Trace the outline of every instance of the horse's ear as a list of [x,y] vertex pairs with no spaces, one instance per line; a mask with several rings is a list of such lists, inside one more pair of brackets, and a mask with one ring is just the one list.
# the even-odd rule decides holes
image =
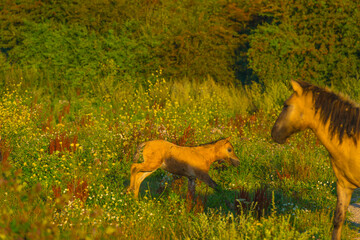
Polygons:
[[295,92],[300,96],[302,95],[303,91],[303,89],[299,83],[299,82],[292,80],[291,79],[291,84],[294,91]]
[[231,138],[231,136],[230,136],[226,138],[224,139],[229,142]]

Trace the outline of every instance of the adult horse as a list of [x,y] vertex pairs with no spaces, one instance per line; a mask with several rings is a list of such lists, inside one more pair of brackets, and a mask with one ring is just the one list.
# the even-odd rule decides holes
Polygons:
[[287,138],[294,133],[310,128],[329,152],[332,167],[337,178],[337,204],[334,217],[332,239],[340,239],[342,227],[345,219],[345,214],[350,202],[351,196],[354,190],[360,187],[360,146],[356,144],[360,138],[360,108],[350,101],[330,91],[305,82],[290,81],[294,92],[285,102],[282,110],[272,129],[271,134],[275,142],[284,143]]

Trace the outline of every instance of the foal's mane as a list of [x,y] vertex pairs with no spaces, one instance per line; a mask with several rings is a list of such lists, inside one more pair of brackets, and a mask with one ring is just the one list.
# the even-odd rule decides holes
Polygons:
[[353,139],[354,143],[357,144],[357,137],[360,132],[360,110],[358,106],[353,102],[327,89],[321,88],[311,84],[304,82],[299,82],[305,94],[309,92],[313,93],[312,94],[314,107],[315,107],[315,115],[318,111],[320,115],[320,119],[324,125],[330,120],[329,132],[332,139],[337,134],[341,145],[344,134]]
[[227,138],[222,138],[211,142],[198,145],[196,146],[205,146],[209,145],[209,146],[214,144],[222,140],[225,140]]

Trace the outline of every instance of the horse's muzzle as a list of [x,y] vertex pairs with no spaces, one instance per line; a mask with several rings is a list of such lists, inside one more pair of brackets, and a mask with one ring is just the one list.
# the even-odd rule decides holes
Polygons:
[[280,133],[283,131],[280,131],[278,126],[275,124],[272,129],[271,134],[272,139],[277,143],[281,144],[285,143],[285,142],[287,138],[285,135],[286,134]]

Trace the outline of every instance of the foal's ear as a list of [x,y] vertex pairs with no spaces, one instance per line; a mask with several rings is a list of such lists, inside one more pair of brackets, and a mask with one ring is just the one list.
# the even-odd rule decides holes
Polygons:
[[231,136],[230,136],[226,138],[224,139],[229,142],[231,138]]
[[295,92],[296,92],[299,96],[302,95],[303,91],[303,89],[299,83],[297,81],[291,80],[291,84],[294,91]]

